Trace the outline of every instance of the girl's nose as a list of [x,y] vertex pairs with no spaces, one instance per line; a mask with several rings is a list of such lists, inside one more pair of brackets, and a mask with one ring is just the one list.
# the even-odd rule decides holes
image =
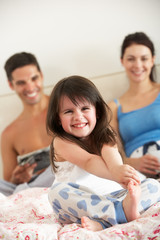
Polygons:
[[75,110],[74,117],[76,120],[78,119],[81,119],[82,117],[82,112],[80,110],[77,110],[76,112]]

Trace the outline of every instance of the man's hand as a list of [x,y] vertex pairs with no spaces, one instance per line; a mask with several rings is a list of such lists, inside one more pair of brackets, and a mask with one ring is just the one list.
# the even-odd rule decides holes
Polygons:
[[31,165],[27,163],[28,164],[22,165],[24,166],[17,165],[12,174],[10,181],[11,182],[15,184],[20,184],[25,182],[29,182],[31,179],[33,175],[33,172],[35,168],[38,165],[35,163]]

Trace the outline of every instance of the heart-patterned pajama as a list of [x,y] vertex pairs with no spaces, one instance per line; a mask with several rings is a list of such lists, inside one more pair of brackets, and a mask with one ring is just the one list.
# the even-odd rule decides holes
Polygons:
[[[90,189],[81,185],[70,182],[69,183],[57,182],[54,185],[54,182],[49,192],[49,200],[52,207],[57,216],[58,220],[62,223],[80,223],[81,216],[87,216],[96,221],[100,222],[104,227],[109,227],[113,225],[127,222],[124,211],[123,212],[122,202],[126,195],[128,191],[123,189],[106,195],[98,195]],[[158,201],[160,201],[160,185],[157,180],[148,178],[141,183],[141,195],[139,205],[139,212],[143,212],[149,208],[152,205]]]

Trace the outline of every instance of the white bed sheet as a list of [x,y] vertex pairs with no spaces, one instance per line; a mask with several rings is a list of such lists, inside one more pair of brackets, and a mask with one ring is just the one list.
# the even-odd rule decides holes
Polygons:
[[129,223],[118,225],[98,232],[94,232],[84,229],[79,225],[75,224],[71,224],[63,226],[59,223],[55,217],[51,207],[48,201],[48,189],[44,188],[31,188],[33,189],[28,189],[13,195],[9,197],[5,197],[0,193],[0,239],[11,240],[106,240],[135,239],[156,240],[160,239],[160,202],[154,205],[144,213],[142,214],[140,218],[136,220]]

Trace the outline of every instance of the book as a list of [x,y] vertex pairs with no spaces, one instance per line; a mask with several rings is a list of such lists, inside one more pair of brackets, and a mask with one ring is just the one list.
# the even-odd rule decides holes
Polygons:
[[23,166],[24,165],[27,163],[31,164],[30,165],[34,163],[37,163],[37,165],[34,170],[34,174],[35,173],[40,170],[47,168],[50,164],[50,147],[45,147],[47,148],[40,149],[26,154],[17,156],[17,160],[18,164]]

